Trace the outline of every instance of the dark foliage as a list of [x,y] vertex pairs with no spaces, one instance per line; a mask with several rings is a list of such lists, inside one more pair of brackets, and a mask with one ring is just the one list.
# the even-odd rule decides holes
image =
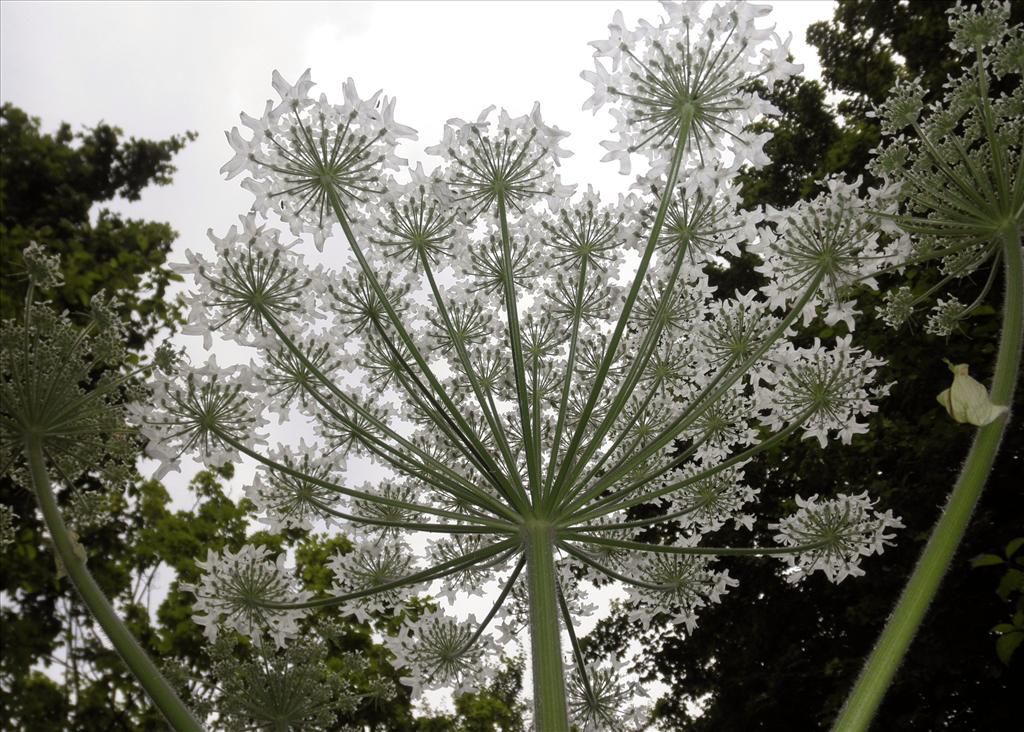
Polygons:
[[137,201],[147,185],[168,185],[175,170],[170,160],[196,135],[190,132],[160,141],[125,138],[121,129],[104,124],[76,133],[65,122],[53,135],[40,132],[40,121],[7,102],[0,109],[0,271],[3,277],[0,292],[0,318],[13,318],[21,308],[26,281],[19,277],[22,250],[33,240],[62,257],[66,284],[59,292],[47,293],[58,308],[77,312],[88,308],[89,298],[101,289],[120,298],[122,319],[129,325],[129,347],[139,348],[161,328],[176,322],[178,307],[164,300],[168,283],[179,278],[165,267],[165,261],[176,234],[167,223],[127,219],[102,207],[90,218],[94,208],[117,197]]

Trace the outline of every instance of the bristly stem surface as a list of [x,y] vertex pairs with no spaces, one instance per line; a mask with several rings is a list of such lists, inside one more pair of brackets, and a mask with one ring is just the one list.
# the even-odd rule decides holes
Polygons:
[[[948,501],[896,606],[868,659],[833,728],[834,732],[859,732],[867,730],[952,560],[992,468],[1009,416],[1009,411],[991,423],[978,429],[962,470]],[[1002,329],[990,398],[994,404],[1011,406],[1016,385],[1019,378],[1024,312],[1024,283],[1020,232],[1016,225],[1006,224],[1001,235],[1005,263],[1006,283]]]
[[77,555],[53,493],[45,466],[41,440],[29,437],[25,450],[37,498],[55,550],[63,565],[68,576],[85,604],[109,640],[170,726],[179,732],[202,732],[203,728],[166,680],[152,660],[123,623],[87,568],[84,560]]

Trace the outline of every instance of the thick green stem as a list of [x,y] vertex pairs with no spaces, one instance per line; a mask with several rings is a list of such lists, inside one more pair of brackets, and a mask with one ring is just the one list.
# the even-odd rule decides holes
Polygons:
[[[893,613],[890,617],[833,727],[834,732],[855,732],[867,729],[953,558],[993,465],[1009,416],[1004,415],[978,431],[957,482]],[[1001,337],[991,392],[992,403],[1010,406],[1019,374],[1024,314],[1024,280],[1019,229],[1007,225],[1002,235],[1006,267],[1006,290]]]
[[562,655],[554,555],[554,528],[549,522],[531,521],[524,528],[524,538],[526,547],[532,659],[535,729],[539,732],[563,732],[569,729]]
[[120,619],[87,568],[84,560],[77,555],[54,496],[45,466],[41,441],[31,438],[26,443],[26,453],[37,498],[56,552],[64,566],[68,576],[85,604],[112,644],[157,708],[174,730],[201,732],[202,727],[165,679],[159,670]]

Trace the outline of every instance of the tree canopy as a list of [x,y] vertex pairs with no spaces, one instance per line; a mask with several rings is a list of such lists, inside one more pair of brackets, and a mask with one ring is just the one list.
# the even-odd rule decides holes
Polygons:
[[121,129],[104,123],[76,132],[65,122],[52,134],[41,132],[40,121],[8,102],[0,108],[0,269],[4,273],[0,294],[0,319],[16,316],[24,297],[25,279],[20,277],[22,251],[32,240],[62,257],[65,286],[50,294],[58,308],[78,312],[88,307],[90,297],[102,289],[121,300],[120,314],[129,328],[129,346],[137,348],[177,317],[177,306],[165,296],[169,282],[179,279],[164,264],[176,234],[167,223],[129,219],[100,206],[118,197],[131,201],[138,201],[147,185],[169,185],[175,169],[171,159],[197,136],[192,131],[157,141],[125,137]]

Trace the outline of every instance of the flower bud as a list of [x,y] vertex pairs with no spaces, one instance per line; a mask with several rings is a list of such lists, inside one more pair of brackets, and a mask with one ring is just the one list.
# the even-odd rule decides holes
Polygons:
[[1007,411],[1007,407],[993,404],[984,386],[968,375],[968,364],[949,364],[954,377],[952,386],[939,394],[937,398],[952,418],[959,423],[968,423],[978,426],[985,426]]

